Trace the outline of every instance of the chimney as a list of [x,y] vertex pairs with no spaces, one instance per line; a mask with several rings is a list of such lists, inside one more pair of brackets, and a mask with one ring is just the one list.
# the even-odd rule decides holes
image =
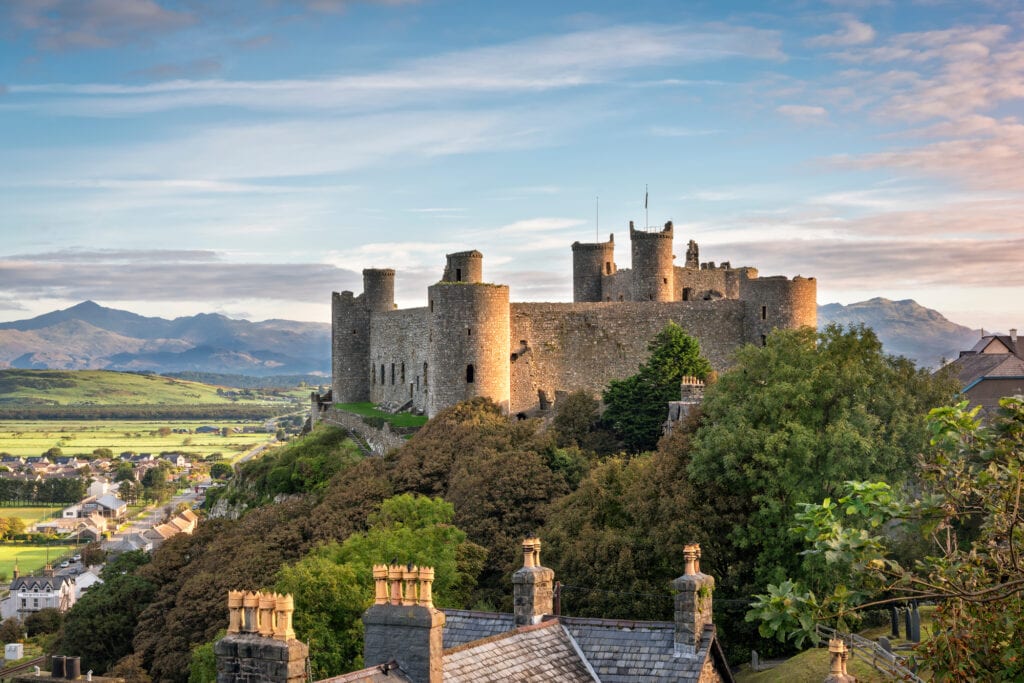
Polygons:
[[46,577],[54,577],[54,571],[51,564],[48,562],[44,565],[43,574]]
[[304,683],[306,679],[306,667],[309,647],[296,639],[292,626],[294,607],[292,596],[258,592],[228,591],[229,620],[227,635],[214,645],[218,683]]
[[1016,353],[1017,351],[1016,346],[1017,348],[1017,329],[1012,327],[1009,331],[1009,335],[1012,343],[1014,347],[1013,351]]
[[433,607],[431,590],[435,570],[430,567],[417,567],[410,564],[404,567],[399,565],[374,565],[373,570],[375,589],[375,603],[363,614],[364,634],[364,663],[366,667],[390,663],[393,659],[413,683],[441,683],[443,674],[443,643],[442,638],[445,614]]
[[702,647],[707,644],[704,633],[707,626],[713,629],[712,620],[712,595],[714,588],[714,578],[700,572],[699,561],[701,552],[699,544],[689,544],[684,547],[685,574],[672,581],[672,587],[676,590],[674,615],[675,627],[675,656],[694,657]]
[[554,571],[540,565],[540,538],[530,537],[523,540],[524,566],[512,574],[514,594],[514,619],[517,627],[532,625],[539,623],[544,615],[553,614]]
[[16,558],[15,557],[14,565],[12,571],[12,579],[15,580],[19,578],[20,574]]
[[830,664],[830,674],[824,679],[824,683],[856,683],[857,678],[847,673],[847,660],[849,656],[849,651],[844,641],[840,639],[831,639],[829,642]]

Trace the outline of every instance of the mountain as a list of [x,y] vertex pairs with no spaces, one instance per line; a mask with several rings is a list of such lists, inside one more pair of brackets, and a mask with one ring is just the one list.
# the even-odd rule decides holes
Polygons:
[[169,319],[143,316],[86,301],[69,308],[48,313],[26,320],[0,323],[0,367],[70,369],[97,369],[166,372],[205,372],[260,376],[283,374],[326,374],[330,372],[330,324],[275,320],[256,322],[234,319],[218,314],[205,314]]
[[943,361],[958,358],[960,351],[971,348],[979,338],[980,332],[950,321],[937,311],[922,306],[912,300],[893,301],[885,298],[874,298],[866,301],[845,305],[834,303],[818,306],[818,324],[820,328],[830,323],[848,325],[861,323],[873,329],[881,341],[887,353],[909,357],[922,367],[937,368]]

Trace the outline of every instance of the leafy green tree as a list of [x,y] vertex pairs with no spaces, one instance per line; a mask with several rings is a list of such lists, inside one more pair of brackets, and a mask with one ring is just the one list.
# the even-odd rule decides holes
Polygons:
[[189,667],[189,674],[188,683],[215,683],[217,675],[216,658],[214,651],[214,644],[226,635],[226,631],[221,629],[211,641],[195,646],[192,651],[192,655]]
[[669,323],[649,344],[650,357],[640,366],[637,374],[622,380],[612,380],[603,394],[606,410],[603,417],[621,437],[630,453],[653,449],[656,445],[667,417],[669,401],[679,400],[681,379],[685,376],[695,376],[704,380],[711,372],[710,363],[701,355],[698,340],[688,335],[677,323]]
[[[763,634],[798,640],[808,637],[814,622],[828,620],[845,621],[858,609],[909,598],[938,600],[931,637],[918,646],[914,659],[941,681],[1018,681],[1024,679],[1024,505],[1024,398],[1002,398],[1000,414],[991,425],[982,425],[965,403],[931,411],[931,447],[920,463],[920,483],[915,495],[901,500],[886,483],[848,482],[840,498],[805,505],[797,517],[797,530],[810,545],[809,554],[819,556],[833,569],[834,585],[819,593],[799,582],[789,580],[768,586],[768,593],[759,595],[749,618],[759,620]],[[895,560],[890,530],[894,520],[918,527],[932,544],[913,564]]]
[[12,616],[5,619],[0,624],[0,640],[5,643],[12,643],[19,642],[23,639],[25,631],[21,621],[16,617]]
[[233,474],[233,469],[231,465],[226,463],[218,462],[211,465],[210,470],[210,478],[224,480],[229,479]]
[[43,456],[48,457],[60,457],[64,454],[60,447],[51,447],[42,454]]
[[580,390],[571,393],[556,404],[556,412],[552,423],[552,427],[555,433],[557,444],[562,447],[569,446],[584,446],[590,433],[597,425],[600,417],[599,412],[599,402],[588,392]]
[[113,457],[113,453],[111,449],[105,447],[101,447],[93,450],[93,455],[99,458],[106,458],[108,459]]
[[[694,439],[690,476],[732,522],[717,525],[714,534],[728,539],[727,555],[716,559],[736,573],[721,584],[740,596],[798,574],[801,544],[787,533],[799,503],[837,495],[845,480],[878,478],[896,484],[912,475],[915,455],[928,445],[924,418],[930,407],[950,402],[956,387],[950,378],[916,369],[909,360],[885,355],[875,334],[867,328],[830,326],[820,333],[809,328],[773,332],[764,347],[749,345],[737,352],[735,366],[708,388],[702,407],[704,416]],[[707,523],[716,525],[718,519],[712,514]]]
[[45,608],[30,614],[26,617],[24,625],[29,637],[34,637],[43,634],[47,634],[56,633],[61,627],[63,619],[63,615],[57,608]]

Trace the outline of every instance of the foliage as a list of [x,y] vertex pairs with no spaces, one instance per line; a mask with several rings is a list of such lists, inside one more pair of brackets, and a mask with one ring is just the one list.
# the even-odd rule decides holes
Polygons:
[[451,524],[454,514],[453,507],[441,499],[404,494],[384,500],[379,511],[370,517],[370,527],[366,532],[354,534],[340,544],[334,543],[319,547],[300,561],[281,570],[274,590],[294,595],[296,608],[295,627],[299,637],[311,645],[311,664],[314,676],[322,678],[361,666],[362,631],[360,617],[373,595],[372,565],[384,563],[412,564],[435,567],[434,603],[443,606],[467,606],[476,578],[483,565],[484,549],[466,541],[466,534]]
[[28,615],[25,619],[24,626],[30,638],[42,634],[56,633],[61,627],[63,619],[63,615],[57,608],[44,608]]
[[129,654],[122,658],[108,671],[108,675],[122,679],[127,683],[151,683],[152,679],[142,666],[141,657],[137,654]]
[[5,643],[11,643],[20,642],[24,636],[24,628],[20,620],[14,615],[3,620],[0,624],[0,640]]
[[349,439],[343,430],[324,424],[304,438],[293,442],[260,459],[249,461],[240,466],[240,471],[249,488],[265,500],[280,494],[290,494],[323,490],[333,475],[362,457],[357,448]]
[[589,434],[596,426],[599,420],[599,402],[587,391],[582,390],[573,392],[557,402],[555,415],[552,425],[556,438],[557,444],[562,447],[571,446],[583,446]]
[[215,462],[210,467],[210,476],[214,479],[225,480],[230,478],[233,474],[233,469],[231,465],[223,462]]
[[[941,679],[959,681],[987,680],[1008,681],[1024,678],[1024,565],[1020,559],[1024,544],[1024,398],[1002,398],[1000,414],[991,425],[983,426],[966,403],[931,411],[931,448],[920,462],[920,491],[911,500],[897,501],[886,485],[850,482],[838,505],[827,498],[822,504],[807,504],[797,518],[797,529],[810,544],[808,553],[822,556],[827,564],[838,567],[841,579],[822,598],[790,581],[783,585],[792,595],[787,602],[776,599],[781,587],[771,586],[769,595],[761,595],[750,617],[762,620],[762,630],[782,638],[799,638],[806,633],[806,619],[842,619],[854,610],[886,602],[911,598],[940,600],[934,619],[935,634],[918,648],[915,659]],[[894,519],[917,525],[931,542],[930,552],[907,568],[893,558],[887,530]]]
[[119,660],[132,652],[132,636],[139,616],[149,604],[155,594],[155,584],[150,581],[130,573],[120,574],[108,564],[103,573],[104,583],[92,586],[73,606],[66,616],[62,632],[60,650],[67,652],[73,652],[82,658],[82,667],[100,672],[107,671]]
[[621,436],[630,453],[653,449],[656,445],[666,418],[668,401],[679,400],[681,379],[685,376],[707,377],[711,371],[710,363],[701,355],[698,341],[689,335],[677,324],[670,322],[649,344],[650,357],[640,366],[637,374],[622,380],[612,380],[603,394],[606,410],[602,418]]
[[216,657],[214,651],[214,644],[226,635],[226,630],[221,630],[208,642],[193,647],[189,668],[188,683],[215,683],[217,676]]
[[74,503],[84,498],[88,490],[89,480],[84,478],[75,477],[73,478],[53,478],[38,480],[0,479],[0,501],[13,501],[44,504],[53,503]]
[[713,535],[727,537],[729,548],[719,561],[735,573],[725,584],[737,598],[798,573],[801,561],[799,541],[786,533],[799,502],[837,496],[843,482],[852,479],[881,479],[897,485],[912,473],[914,455],[928,444],[924,418],[929,407],[947,402],[955,391],[952,381],[942,376],[933,377],[906,360],[885,355],[874,333],[862,327],[846,329],[831,326],[819,333],[809,328],[771,333],[765,347],[747,346],[738,351],[734,367],[708,388],[703,405],[704,419],[696,434],[690,473],[695,483],[706,491],[715,507],[733,518],[728,524],[716,524],[716,514],[709,517]]

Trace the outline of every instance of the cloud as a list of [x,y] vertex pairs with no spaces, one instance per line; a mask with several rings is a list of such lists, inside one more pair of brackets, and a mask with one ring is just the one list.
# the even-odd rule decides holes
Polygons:
[[166,9],[154,0],[6,0],[5,13],[13,26],[28,34],[33,35],[38,46],[49,51],[81,48],[105,48],[141,41],[151,36],[177,30],[194,24],[197,18],[189,12]]
[[242,81],[182,79],[138,86],[114,84],[64,84],[54,83],[11,85],[11,93],[22,96],[22,105],[61,115],[118,116],[163,111],[186,107],[225,106],[274,111],[348,110],[357,111],[421,102],[434,103],[441,93],[449,97],[539,92],[612,82],[637,68],[702,63],[738,58],[778,60],[783,57],[777,32],[741,27],[694,28],[668,25],[623,25],[606,28],[530,38],[492,46],[455,51],[434,57],[411,60],[392,69],[333,78]]
[[286,263],[230,262],[220,253],[207,251],[143,250],[66,250],[57,252],[18,255],[0,258],[0,302],[5,297],[29,299],[90,299],[123,300],[127,291],[136,301],[208,301],[214,292],[219,300],[252,298],[256,291],[264,299],[307,302],[311,292],[325,291],[325,283],[354,285],[360,278],[355,272],[322,263]]
[[825,122],[828,118],[828,111],[823,107],[810,105],[784,104],[776,107],[776,112],[799,123],[820,123]]
[[138,76],[151,80],[159,80],[178,79],[202,76],[207,76],[218,73],[223,69],[223,62],[219,59],[210,57],[181,63],[161,63],[143,69],[132,71],[131,75]]
[[814,37],[805,41],[809,47],[831,47],[860,45],[872,42],[876,36],[875,29],[849,15],[841,17],[842,27],[833,33]]
[[331,14],[337,14],[346,11],[351,5],[358,4],[367,4],[389,6],[398,6],[418,4],[420,0],[300,0],[303,5],[316,12]]
[[523,234],[550,232],[563,230],[580,226],[586,222],[578,219],[566,218],[534,218],[514,222],[498,228],[497,233],[514,235]]

